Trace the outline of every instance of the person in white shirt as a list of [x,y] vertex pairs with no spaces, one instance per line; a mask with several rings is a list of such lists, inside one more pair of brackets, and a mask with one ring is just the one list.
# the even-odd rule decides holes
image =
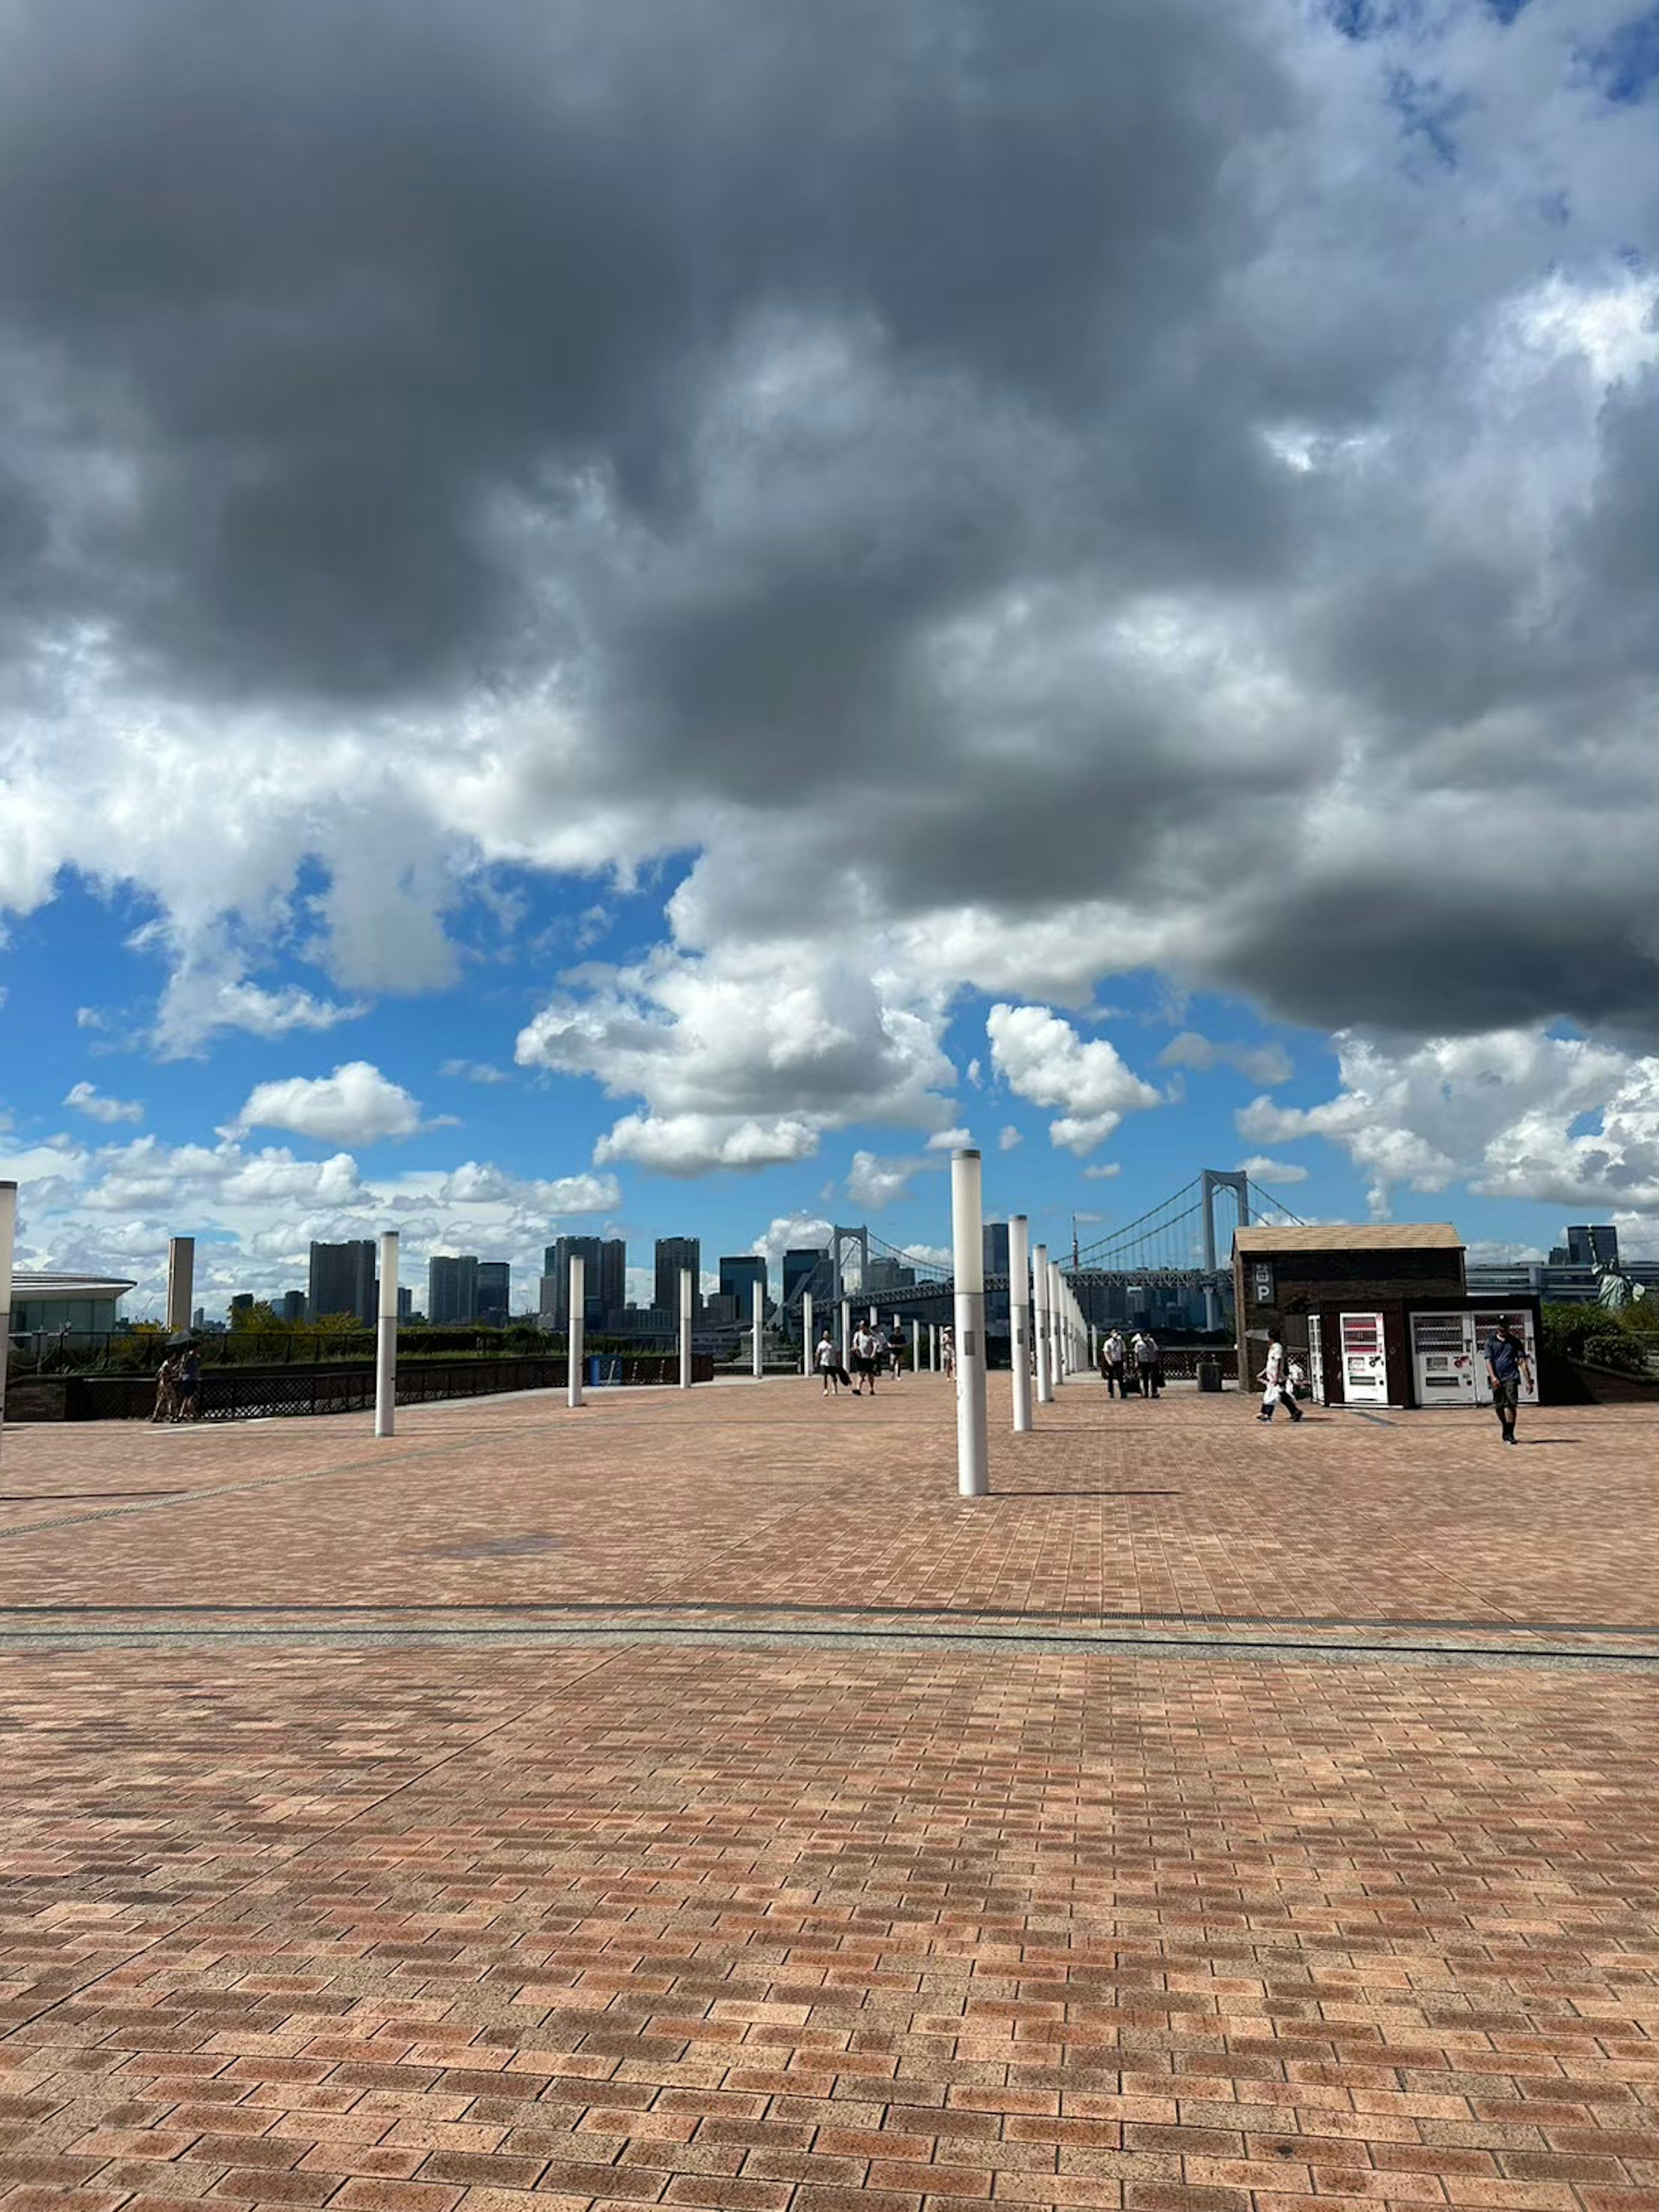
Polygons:
[[827,1328],[816,1346],[815,1365],[822,1378],[823,1395],[838,1396],[841,1385],[850,1381],[842,1362],[839,1350]]
[[1304,1418],[1286,1385],[1285,1350],[1278,1332],[1270,1332],[1267,1360],[1259,1377],[1265,1386],[1261,1407],[1256,1418],[1259,1422],[1271,1424],[1277,1406],[1282,1402],[1289,1412],[1292,1424],[1298,1423]]
[[1124,1397],[1126,1349],[1124,1340],[1120,1331],[1115,1327],[1103,1340],[1100,1349],[1100,1364],[1109,1396]]
[[854,1395],[862,1395],[866,1382],[870,1395],[874,1395],[877,1363],[877,1339],[866,1324],[861,1322],[853,1335],[851,1346],[854,1376],[852,1388]]

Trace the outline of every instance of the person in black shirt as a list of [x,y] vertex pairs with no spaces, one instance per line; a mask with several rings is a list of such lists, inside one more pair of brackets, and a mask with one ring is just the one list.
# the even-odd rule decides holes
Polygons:
[[1496,1330],[1485,1349],[1494,1409],[1499,1425],[1501,1442],[1508,1445],[1515,1444],[1517,1406],[1523,1377],[1528,1389],[1532,1388],[1531,1369],[1522,1341],[1507,1317],[1500,1317]]

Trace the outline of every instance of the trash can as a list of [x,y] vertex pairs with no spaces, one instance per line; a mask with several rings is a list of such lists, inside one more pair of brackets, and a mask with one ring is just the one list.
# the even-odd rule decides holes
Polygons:
[[1198,1389],[1200,1392],[1218,1393],[1222,1390],[1222,1375],[1220,1364],[1212,1358],[1198,1362],[1196,1370]]

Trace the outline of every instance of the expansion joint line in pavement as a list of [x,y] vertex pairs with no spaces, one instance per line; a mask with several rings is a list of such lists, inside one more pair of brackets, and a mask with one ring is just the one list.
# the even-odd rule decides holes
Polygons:
[[[1439,1638],[1376,1633],[1386,1623],[1328,1622],[1325,1635],[1310,1633],[1310,1624],[1251,1619],[1221,1620],[1072,1617],[1064,1626],[1042,1626],[1034,1618],[918,1613],[908,1618],[858,1609],[616,1605],[580,1608],[600,1618],[574,1618],[579,1608],[418,1605],[398,1607],[283,1607],[129,1609],[116,1607],[10,1608],[0,1649],[14,1652],[68,1648],[188,1649],[232,1646],[527,1647],[678,1646],[919,1650],[942,1644],[1023,1654],[1346,1660],[1659,1669],[1659,1639],[1651,1630],[1601,1630],[1600,1635],[1647,1638],[1644,1646],[1545,1643],[1546,1628],[1498,1623],[1442,1624]],[[15,1625],[26,1609],[38,1627]]]

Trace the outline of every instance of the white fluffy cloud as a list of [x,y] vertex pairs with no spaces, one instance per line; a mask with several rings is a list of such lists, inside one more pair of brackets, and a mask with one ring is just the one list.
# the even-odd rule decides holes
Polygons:
[[[1650,483],[1659,423],[1659,292],[1650,254],[1659,138],[1616,61],[1635,0],[1426,8],[1173,0],[1144,9],[919,0],[914,14],[824,0],[757,40],[751,8],[608,0],[368,12],[343,46],[314,9],[275,9],[268,40],[202,40],[196,0],[85,0],[20,11],[0,91],[11,185],[0,222],[0,538],[15,586],[0,615],[0,907],[29,912],[76,873],[154,908],[137,941],[168,978],[147,1031],[161,1054],[333,1029],[380,993],[441,988],[460,973],[469,908],[505,905],[494,871],[581,874],[585,904],[690,859],[658,955],[567,983],[520,1040],[521,1064],[594,1080],[621,1103],[600,1156],[688,1174],[802,1158],[820,1133],[864,1121],[925,1133],[956,1118],[944,1023],[961,992],[1086,1009],[1102,977],[1141,969],[1243,992],[1290,1018],[1405,1039],[1572,1024],[1626,1043],[1653,1035],[1653,732],[1659,701]],[[1146,1097],[1017,1036],[1012,1056],[1050,1097],[1052,1141],[1084,1155]],[[1423,1121],[1367,1139],[1378,1187],[1444,1174],[1465,1155]],[[1569,1187],[1613,1188],[1641,1158],[1638,1104],[1604,1147],[1566,1151]],[[1283,1079],[1271,1048],[1187,1037],[1167,1064]],[[717,107],[663,95],[732,51]],[[124,210],[121,282],[109,276],[108,208]],[[1502,838],[1470,827],[1501,782]]]
[[236,1118],[235,1128],[276,1127],[325,1141],[361,1145],[412,1135],[421,1127],[420,1103],[370,1063],[362,1060],[338,1065],[329,1077],[321,1079],[291,1078],[261,1083],[255,1087]]
[[1023,1134],[1016,1126],[1011,1124],[1003,1127],[999,1134],[998,1147],[1000,1152],[1006,1152],[1016,1148],[1024,1142]]
[[594,1147],[595,1164],[628,1163],[667,1176],[694,1177],[714,1170],[749,1170],[810,1158],[818,1148],[818,1130],[800,1119],[785,1116],[769,1121],[691,1112],[663,1115],[635,1114],[623,1117]]
[[822,1131],[860,1118],[926,1127],[943,1119],[955,1073],[939,1042],[945,1010],[827,951],[803,942],[696,958],[664,951],[629,969],[580,969],[519,1036],[519,1063],[595,1079],[611,1097],[642,1097],[647,1109],[624,1115],[595,1148],[596,1164],[628,1160],[665,1174],[695,1175],[714,1169],[750,1169],[811,1157]]
[[140,1102],[121,1100],[100,1094],[90,1082],[82,1080],[73,1085],[64,1099],[63,1103],[90,1119],[106,1124],[125,1122],[137,1123],[143,1120],[144,1109]]
[[866,1150],[855,1152],[845,1184],[848,1197],[856,1207],[875,1212],[909,1194],[912,1178],[922,1164],[915,1158],[883,1158]]
[[1293,1184],[1308,1180],[1310,1170],[1302,1164],[1276,1160],[1258,1153],[1237,1163],[1238,1170],[1259,1183]]
[[1285,1108],[1261,1097],[1235,1117],[1242,1136],[1268,1144],[1310,1136],[1323,1137],[1340,1146],[1370,1179],[1373,1209],[1386,1212],[1396,1188],[1437,1194],[1462,1181],[1476,1193],[1642,1216],[1659,1212],[1659,1060],[1588,1041],[1507,1029],[1473,1037],[1443,1038],[1395,1051],[1358,1036],[1338,1038],[1340,1091],[1313,1109]]
[[167,1237],[174,1233],[197,1236],[197,1300],[218,1316],[234,1291],[268,1296],[306,1284],[309,1243],[400,1231],[403,1278],[423,1301],[424,1262],[434,1251],[467,1249],[511,1262],[516,1305],[532,1305],[543,1248],[564,1222],[613,1213],[621,1196],[614,1178],[585,1172],[552,1179],[523,1179],[483,1163],[365,1178],[350,1152],[302,1161],[283,1147],[250,1148],[229,1137],[213,1146],[170,1146],[148,1136],[88,1150],[60,1139],[24,1148],[0,1133],[0,1172],[20,1182],[20,1264],[135,1276],[139,1288],[126,1310],[137,1316],[159,1311],[164,1300]]
[[781,1266],[784,1253],[789,1249],[827,1249],[833,1224],[819,1215],[796,1213],[773,1218],[768,1228],[754,1239],[750,1249],[766,1257],[775,1268]]
[[973,1140],[971,1130],[963,1127],[956,1127],[933,1132],[926,1140],[926,1149],[931,1152],[945,1152],[971,1147]]
[[986,1021],[994,1066],[1010,1089],[1038,1106],[1066,1109],[1050,1124],[1050,1142],[1083,1156],[1118,1127],[1125,1113],[1160,1104],[1160,1093],[1128,1068],[1108,1039],[1081,1040],[1073,1025],[1043,1006],[998,1004],[991,1007]]

